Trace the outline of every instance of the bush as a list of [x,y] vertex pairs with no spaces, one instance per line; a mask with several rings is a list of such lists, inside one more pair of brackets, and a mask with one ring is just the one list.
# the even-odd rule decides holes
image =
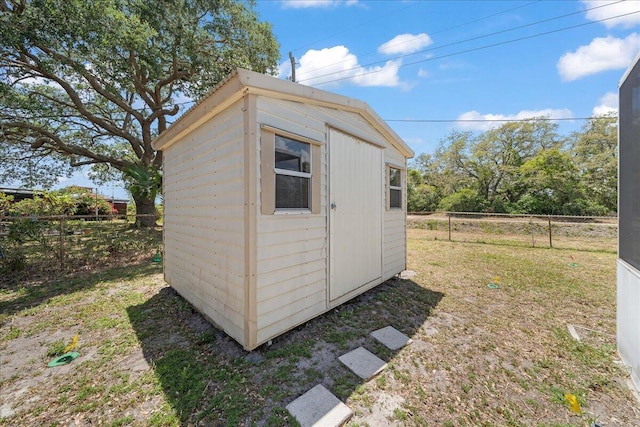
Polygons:
[[67,215],[95,215],[97,210],[97,214],[103,216],[117,213],[113,205],[102,198],[97,196],[88,189],[74,186],[52,192],[44,192],[35,196],[31,199],[25,199],[12,205],[9,210],[10,213],[17,216],[30,216]]
[[441,210],[452,212],[483,212],[487,206],[487,201],[483,198],[474,190],[466,188],[445,197],[441,200],[438,206]]
[[435,187],[424,184],[417,185],[408,185],[407,190],[407,203],[409,212],[432,212],[436,210],[441,198]]
[[0,192],[0,217],[8,214],[13,203],[14,197],[10,195],[6,195],[5,193]]

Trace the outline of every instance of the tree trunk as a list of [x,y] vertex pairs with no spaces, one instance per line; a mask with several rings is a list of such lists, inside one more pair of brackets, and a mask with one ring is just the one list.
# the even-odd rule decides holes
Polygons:
[[133,195],[135,203],[136,209],[136,219],[135,224],[137,227],[150,228],[155,227],[156,225],[157,216],[155,208],[155,200]]

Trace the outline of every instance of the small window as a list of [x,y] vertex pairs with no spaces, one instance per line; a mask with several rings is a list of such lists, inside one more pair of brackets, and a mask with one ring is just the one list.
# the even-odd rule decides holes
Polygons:
[[402,198],[401,175],[401,170],[396,168],[391,167],[389,170],[389,208],[402,208]]
[[311,144],[294,140],[276,134],[275,139],[275,209],[310,209],[311,164]]

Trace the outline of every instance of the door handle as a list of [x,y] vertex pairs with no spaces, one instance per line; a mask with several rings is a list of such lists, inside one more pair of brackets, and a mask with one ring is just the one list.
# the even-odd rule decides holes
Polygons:
[[335,202],[332,202],[330,206],[331,209],[335,210],[336,208],[337,207]]

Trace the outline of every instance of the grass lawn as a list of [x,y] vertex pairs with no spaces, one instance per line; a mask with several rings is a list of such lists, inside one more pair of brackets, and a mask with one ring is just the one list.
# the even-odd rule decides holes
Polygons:
[[[411,280],[392,280],[250,353],[208,323],[162,281],[161,266],[147,262],[76,274],[63,280],[0,288],[0,425],[98,425],[112,426],[245,425],[296,425],[284,408],[288,403],[320,382],[355,410],[349,426],[415,425],[435,426],[590,426],[596,420],[606,427],[640,425],[640,408],[627,387],[628,375],[618,361],[615,344],[615,253],[608,252],[519,247],[433,240],[426,230],[409,230],[409,267],[418,274]],[[338,356],[361,345],[389,362],[389,368],[366,384],[338,362]],[[395,353],[378,344],[368,333],[389,324],[412,337],[414,343]],[[77,333],[79,357],[70,364],[54,368],[45,367]],[[564,393],[576,394],[583,414],[571,412]],[[575,341],[568,333],[567,324],[574,325],[582,341]],[[496,282],[498,289],[486,287]]]

